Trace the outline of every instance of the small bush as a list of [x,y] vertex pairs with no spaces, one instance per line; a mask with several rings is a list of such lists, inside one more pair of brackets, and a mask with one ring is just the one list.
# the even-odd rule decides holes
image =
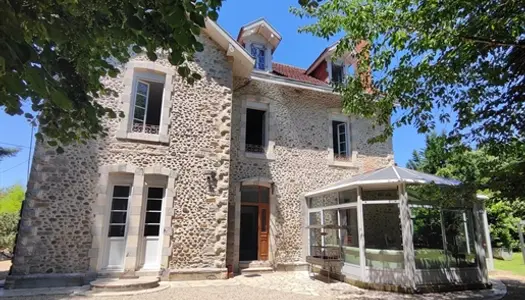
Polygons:
[[11,252],[13,251],[15,241],[16,237],[17,229],[19,218],[19,212],[6,212],[4,213],[0,213],[0,250],[7,249]]

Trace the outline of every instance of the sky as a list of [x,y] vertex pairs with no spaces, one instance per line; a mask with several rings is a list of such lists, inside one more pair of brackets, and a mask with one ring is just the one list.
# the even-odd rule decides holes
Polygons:
[[[218,23],[236,39],[240,27],[254,20],[263,17],[282,35],[282,40],[273,57],[274,61],[304,68],[308,67],[326,47],[334,42],[318,38],[306,33],[298,33],[298,28],[313,22],[313,20],[301,19],[289,13],[289,7],[298,5],[298,0],[269,0],[265,1],[255,0],[225,0],[219,14]],[[0,110],[0,146],[18,145],[21,150],[16,157],[7,158],[0,162],[0,188],[9,186],[16,183],[26,186],[27,180],[27,174],[29,151],[31,136],[31,127],[24,117],[18,116],[9,116]],[[420,149],[424,147],[424,135],[417,134],[416,129],[410,125],[396,129],[393,137],[394,157],[397,164],[404,167],[414,149]],[[441,130],[443,125],[439,125],[436,129]]]

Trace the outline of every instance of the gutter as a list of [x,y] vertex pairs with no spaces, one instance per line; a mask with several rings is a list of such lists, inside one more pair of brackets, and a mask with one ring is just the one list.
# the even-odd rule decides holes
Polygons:
[[251,79],[258,81],[271,83],[280,85],[290,87],[315,91],[335,95],[339,95],[339,93],[334,92],[332,87],[327,86],[325,87],[317,85],[305,83],[304,82],[288,78],[284,78],[280,76],[273,75],[266,72],[253,71],[251,75]]

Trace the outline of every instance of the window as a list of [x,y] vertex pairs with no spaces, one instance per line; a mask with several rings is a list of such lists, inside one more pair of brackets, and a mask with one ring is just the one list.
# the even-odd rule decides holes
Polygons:
[[114,186],[111,206],[110,217],[110,221],[108,233],[108,237],[124,237],[125,235],[126,224],[127,216],[128,203],[130,192],[130,186]]
[[161,217],[162,205],[162,201],[164,194],[164,188],[159,188],[149,187],[148,190],[147,200],[146,207],[146,214],[144,232],[144,236],[158,236],[160,231]]
[[266,70],[265,55],[266,48],[262,45],[256,44],[252,44],[251,47],[251,54],[255,59],[255,68],[258,70]]
[[333,63],[331,65],[332,82],[337,83],[342,83],[344,80],[344,65]]
[[161,117],[162,103],[164,84],[163,82],[149,81],[138,78],[136,82],[134,102],[133,105],[133,119],[131,131],[136,133],[159,134]]
[[245,151],[247,152],[264,153],[266,149],[266,111],[252,108],[247,108],[246,117],[246,144]]
[[332,120],[332,129],[333,137],[332,135],[333,142],[334,160],[348,160],[350,156],[349,145],[348,123],[340,121]]

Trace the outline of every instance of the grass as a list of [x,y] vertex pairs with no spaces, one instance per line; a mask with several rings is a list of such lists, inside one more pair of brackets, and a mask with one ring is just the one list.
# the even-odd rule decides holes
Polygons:
[[508,271],[516,275],[523,276],[525,276],[525,264],[524,264],[521,252],[517,253],[513,253],[513,259],[509,261],[500,260],[498,259],[494,259],[495,269],[497,270]]

